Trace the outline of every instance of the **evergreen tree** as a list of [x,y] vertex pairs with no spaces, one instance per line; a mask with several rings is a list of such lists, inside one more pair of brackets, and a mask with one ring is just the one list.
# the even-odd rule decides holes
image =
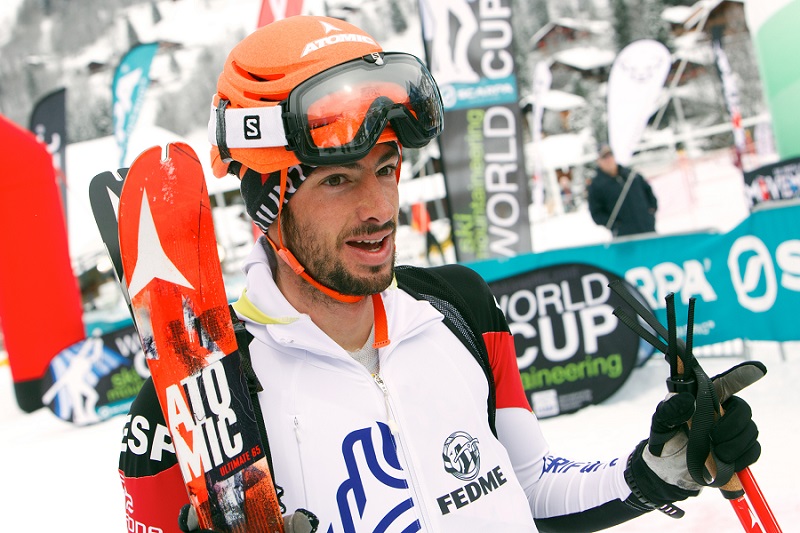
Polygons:
[[137,45],[141,43],[141,42],[135,29],[129,18],[126,17],[126,24],[128,40],[130,48],[132,48]]
[[625,0],[612,0],[612,5],[613,19],[612,23],[615,34],[615,40],[618,52],[632,41],[631,28],[631,21],[628,6]]
[[641,39],[653,39],[658,41],[665,45],[669,45],[669,29],[667,23],[661,16],[666,6],[664,0],[640,0],[638,8],[638,13],[636,29],[632,36],[632,40]]
[[405,16],[397,0],[390,0],[389,5],[391,22],[393,30],[397,33],[400,34],[404,33],[408,28],[408,24]]
[[533,74],[533,66],[530,62],[530,39],[536,32],[550,21],[547,0],[511,0],[513,37],[512,45],[521,94],[525,95],[531,86]]
[[152,20],[154,25],[159,23],[163,18],[157,5],[155,1],[156,0],[152,0],[150,6],[151,4],[151,12]]

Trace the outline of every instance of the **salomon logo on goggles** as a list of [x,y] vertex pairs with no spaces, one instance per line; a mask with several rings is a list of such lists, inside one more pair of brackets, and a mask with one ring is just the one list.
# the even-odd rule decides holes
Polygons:
[[318,166],[354,162],[366,156],[379,139],[385,128],[390,125],[403,146],[420,149],[443,131],[443,108],[438,88],[427,68],[413,55],[401,53],[386,53],[369,55],[333,67],[304,81],[292,90],[287,99],[275,105],[253,108],[226,108],[227,102],[221,101],[220,106],[212,109],[208,130],[209,142],[220,147],[221,154],[237,148],[259,148],[283,146],[294,152],[302,163]]

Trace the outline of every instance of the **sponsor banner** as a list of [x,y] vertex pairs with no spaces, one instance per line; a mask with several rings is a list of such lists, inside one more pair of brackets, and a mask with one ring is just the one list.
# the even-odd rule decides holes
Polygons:
[[621,276],[587,264],[573,263],[548,266],[493,281],[490,285],[514,335],[518,364],[527,398],[537,417],[544,418],[576,411],[588,405],[602,402],[619,389],[629,376],[633,368],[648,358],[653,352],[652,348],[612,314],[615,308],[623,305],[623,300],[609,289],[608,284]]
[[716,25],[712,27],[712,48],[714,55],[716,68],[721,81],[724,100],[731,119],[734,142],[735,165],[742,170],[742,156],[746,148],[746,140],[742,122],[740,107],[740,97],[735,75],[732,69],[726,53],[723,48],[722,41],[724,26]]
[[[800,331],[796,326],[796,312],[800,304],[800,202],[788,201],[771,204],[755,211],[737,227],[725,234],[701,232],[669,236],[656,236],[585,247],[579,247],[525,255],[503,260],[489,260],[468,264],[492,284],[503,279],[551,266],[581,262],[616,273],[635,287],[662,323],[666,324],[665,296],[674,291],[677,317],[687,317],[689,298],[696,298],[694,342],[697,346],[737,339],[787,341],[800,339]],[[678,334],[685,335],[685,327]]]
[[150,374],[145,361],[138,335],[130,322],[125,327],[103,334],[97,328],[96,335],[81,341],[63,350],[54,357],[42,385],[42,401],[61,419],[70,421],[78,425],[89,425],[127,412],[145,380]]
[[470,2],[466,0],[421,0],[420,7],[425,41],[430,69],[440,88],[445,109],[445,130],[439,139],[458,260],[465,261],[494,257],[510,257],[532,251],[528,218],[529,193],[522,148],[522,119],[512,45],[513,33],[510,20],[512,12],[509,0]]
[[607,102],[608,114],[608,140],[616,161],[622,165],[629,166],[636,146],[641,138],[650,116],[657,110],[659,97],[671,64],[671,56],[668,49],[658,41],[643,39],[627,45],[616,57],[609,73]]
[[31,115],[30,124],[30,130],[36,135],[37,139],[45,145],[52,158],[53,163],[64,209],[66,216],[67,196],[67,185],[65,176],[67,135],[66,124],[66,88],[61,88],[43,97],[36,105]]
[[[546,62],[538,61],[534,70],[532,98],[532,109],[530,121],[530,129],[532,133],[533,153],[532,202],[536,211],[540,213],[545,213],[545,192],[543,162],[543,156],[541,149],[543,118],[545,108],[543,101],[552,84],[552,74]],[[551,181],[548,185],[551,191],[557,191],[558,187],[555,177],[552,172],[547,173]]]
[[791,199],[800,197],[800,157],[787,160],[763,166],[757,169],[744,173],[745,191],[751,207],[764,202]]
[[120,167],[125,167],[128,140],[138,118],[139,113],[144,100],[144,95],[149,84],[149,73],[151,64],[158,48],[158,43],[135,44],[122,58],[116,70],[112,83],[112,115],[114,135],[120,150]]

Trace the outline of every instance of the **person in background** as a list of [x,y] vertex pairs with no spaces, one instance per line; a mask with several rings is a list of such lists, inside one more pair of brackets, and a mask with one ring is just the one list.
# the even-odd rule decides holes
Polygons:
[[[443,533],[586,531],[606,528],[657,509],[674,514],[673,502],[697,495],[702,487],[687,472],[685,426],[694,413],[694,396],[686,391],[659,403],[643,441],[622,443],[617,456],[594,458],[593,433],[614,428],[587,428],[584,438],[586,459],[551,451],[523,390],[510,328],[487,283],[468,267],[454,264],[425,269],[394,264],[399,203],[398,185],[403,147],[420,148],[442,132],[444,111],[437,85],[423,63],[410,54],[385,52],[369,34],[346,22],[326,17],[294,16],[261,27],[231,50],[217,86],[209,128],[214,173],[237,175],[248,212],[263,233],[244,262],[247,289],[233,307],[253,339],[239,353],[250,360],[261,390],[254,394],[273,467],[273,478],[286,510],[286,531],[359,532],[392,531]],[[123,433],[119,469],[126,495],[127,524],[164,532],[198,530],[152,382],[147,381],[132,407]],[[740,469],[758,460],[760,447],[748,404],[732,394],[749,382],[740,379],[721,396],[726,413],[713,426],[716,455]]]
[[595,223],[609,229],[615,237],[655,232],[655,214],[658,208],[658,202],[649,184],[640,174],[628,168],[618,164],[609,146],[605,144],[600,147],[597,160],[598,169],[588,189],[588,201],[590,213]]

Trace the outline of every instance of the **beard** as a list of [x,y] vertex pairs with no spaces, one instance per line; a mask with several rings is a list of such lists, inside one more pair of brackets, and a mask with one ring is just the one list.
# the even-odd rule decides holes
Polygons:
[[297,222],[288,203],[282,211],[279,223],[281,223],[286,245],[311,277],[321,284],[342,294],[353,296],[368,296],[379,293],[389,287],[394,277],[394,256],[388,270],[386,265],[369,267],[370,275],[358,276],[349,271],[338,256],[337,250],[345,245],[345,240],[351,236],[397,228],[394,220],[382,225],[372,224],[365,224],[346,234],[341,234],[336,238],[335,248],[328,245],[318,238],[314,229],[306,225],[302,225]]

